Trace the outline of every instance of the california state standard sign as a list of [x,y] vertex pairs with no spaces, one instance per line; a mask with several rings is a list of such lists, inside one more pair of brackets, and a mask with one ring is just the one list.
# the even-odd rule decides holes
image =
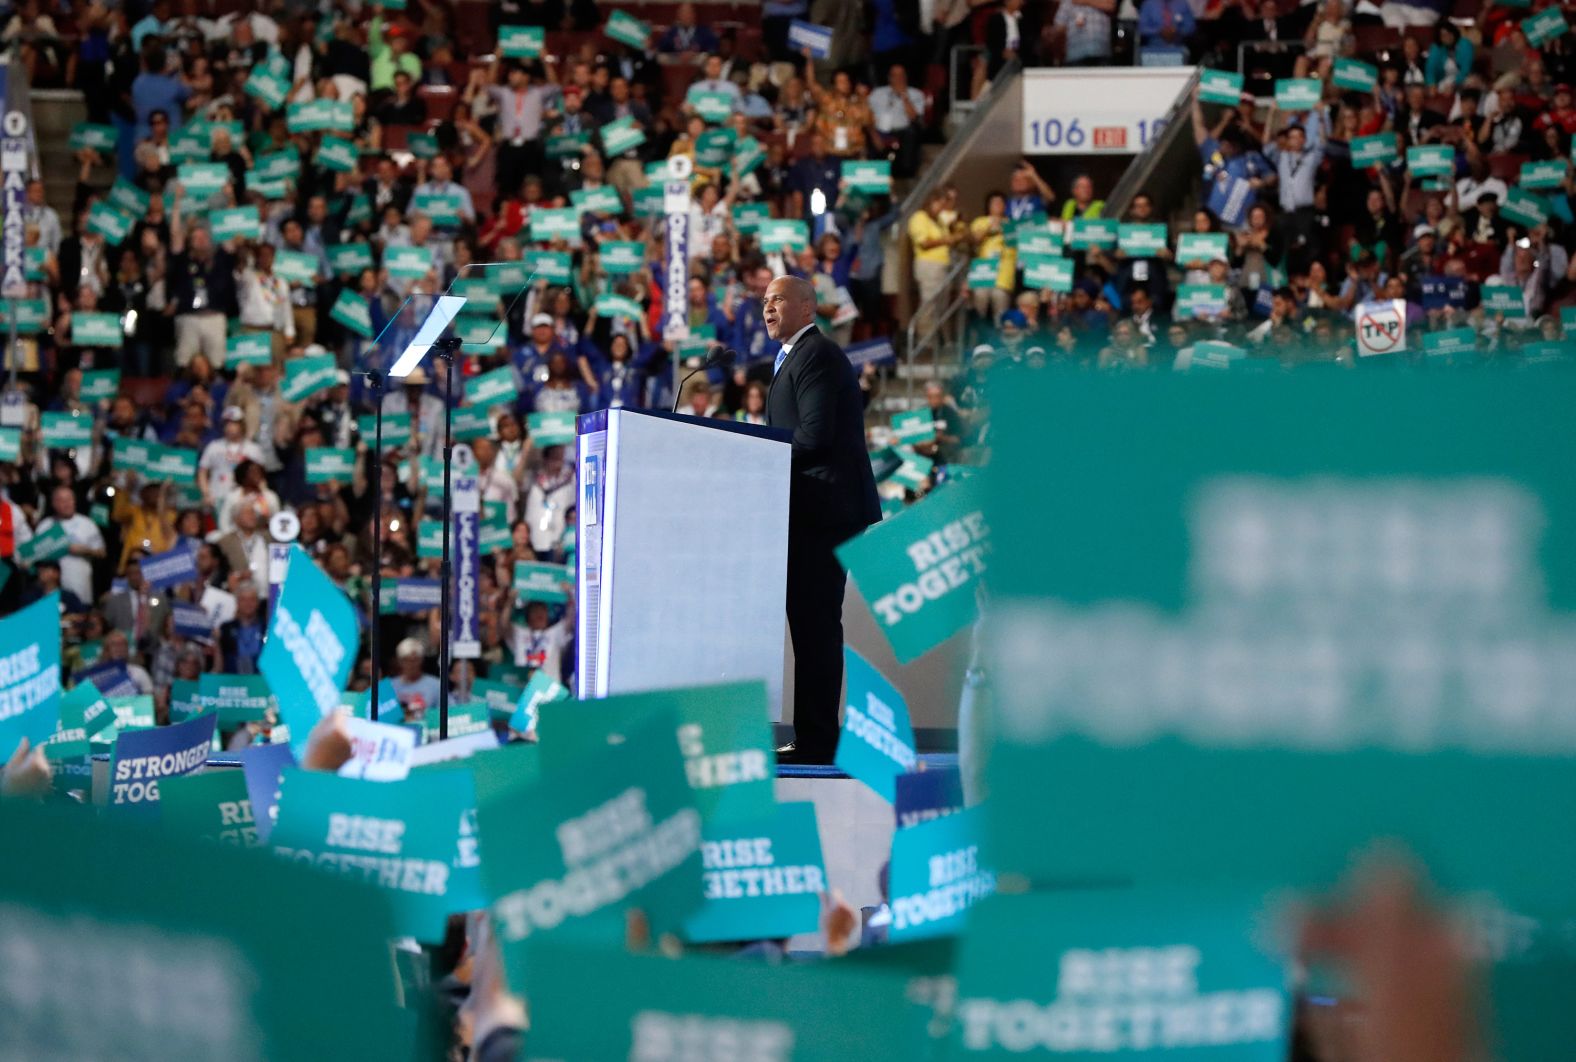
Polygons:
[[1406,304],[1404,300],[1397,299],[1362,303],[1358,305],[1356,312],[1356,334],[1357,352],[1359,356],[1368,356],[1399,353],[1406,351]]

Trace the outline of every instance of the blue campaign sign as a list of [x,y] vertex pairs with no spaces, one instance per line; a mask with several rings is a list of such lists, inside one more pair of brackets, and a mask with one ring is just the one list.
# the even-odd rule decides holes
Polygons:
[[880,364],[895,363],[896,357],[890,339],[879,338],[850,346],[845,351],[848,361],[857,368],[869,364]]
[[186,546],[179,546],[169,551],[144,557],[141,562],[141,570],[145,581],[151,587],[157,589],[194,581],[199,578],[196,566],[196,552]]
[[890,940],[894,942],[957,934],[962,927],[969,907],[995,892],[995,874],[979,860],[981,823],[977,809],[969,809],[899,831],[894,836],[890,868],[890,904],[892,915]]
[[1228,228],[1240,227],[1256,199],[1256,192],[1248,181],[1221,169],[1212,183],[1206,205],[1209,212],[1215,216]]
[[104,697],[116,697],[135,696],[140,692],[131,677],[124,663],[111,662],[98,665],[79,674],[76,680],[91,682]]
[[55,733],[61,710],[61,629],[59,623],[59,594],[54,593],[0,621],[0,762],[9,757],[24,737],[35,747]]
[[394,610],[399,613],[423,612],[441,605],[441,580],[434,578],[401,578],[394,581]]
[[823,59],[830,56],[833,32],[831,28],[794,18],[789,31],[789,47],[795,50],[808,49],[812,58]]
[[160,779],[192,774],[206,764],[217,722],[216,713],[207,713],[186,721],[168,726],[123,732],[116,738],[110,777],[109,804],[114,808],[147,813],[160,799],[158,783]]
[[354,608],[345,596],[301,547],[292,545],[285,582],[272,615],[259,666],[277,700],[282,720],[289,728],[292,747],[299,753],[315,723],[324,715],[337,708],[359,646],[359,628]]
[[280,780],[284,770],[295,765],[296,760],[287,744],[251,746],[241,752],[242,768],[248,798],[254,817],[259,844],[267,843],[277,817],[277,808]]
[[851,649],[844,648],[847,683],[843,726],[834,760],[836,768],[867,785],[890,803],[895,801],[897,776],[914,769],[917,761],[908,710],[902,696],[882,674]]
[[899,775],[895,781],[896,798],[894,804],[897,828],[901,829],[921,824],[963,810],[964,800],[960,769],[955,766],[932,769],[924,769]]
[[212,617],[199,605],[179,601],[173,607],[172,611],[175,632],[183,636],[193,638],[210,639],[213,633]]

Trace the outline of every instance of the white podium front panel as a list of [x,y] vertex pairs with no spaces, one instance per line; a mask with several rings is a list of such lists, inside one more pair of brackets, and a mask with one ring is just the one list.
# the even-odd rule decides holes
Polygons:
[[[582,600],[580,695],[586,697],[749,679],[764,681],[773,721],[781,719],[790,459],[789,444],[688,420],[617,410],[608,412],[606,431],[581,435],[582,502],[580,532]],[[587,498],[586,472],[596,477],[601,498]]]

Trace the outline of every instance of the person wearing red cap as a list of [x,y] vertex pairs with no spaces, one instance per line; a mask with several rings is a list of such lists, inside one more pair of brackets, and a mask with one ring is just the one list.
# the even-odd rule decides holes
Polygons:
[[1534,127],[1540,134],[1551,127],[1557,128],[1564,134],[1568,136],[1576,133],[1576,106],[1573,106],[1573,93],[1570,85],[1562,83],[1554,87],[1553,99],[1549,108],[1534,121]]

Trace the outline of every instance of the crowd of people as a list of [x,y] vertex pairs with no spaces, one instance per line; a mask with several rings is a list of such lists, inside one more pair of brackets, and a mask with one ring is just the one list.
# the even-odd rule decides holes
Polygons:
[[[962,202],[955,189],[942,186],[908,223],[915,282],[925,306],[936,308],[960,293],[973,304],[969,329],[954,332],[972,349],[1036,363],[1072,363],[1114,368],[1214,366],[1232,361],[1356,362],[1360,307],[1393,301],[1405,323],[1404,353],[1384,359],[1446,364],[1560,360],[1576,292],[1570,153],[1576,117],[1570,35],[1538,27],[1557,7],[1514,8],[1491,3],[1469,16],[1394,3],[1348,7],[1337,0],[1278,13],[1274,4],[1189,5],[1181,0],[1150,0],[1142,6],[1141,28],[1164,12],[1179,38],[1197,36],[1193,21],[1231,19],[1253,29],[1241,39],[1283,42],[1280,51],[1213,54],[1197,49],[1229,78],[1224,93],[1200,88],[1188,110],[1201,164],[1196,194],[1161,211],[1142,190],[1112,219],[1092,179],[1080,174],[1057,190],[1026,159],[980,202]],[[1092,8],[1072,0],[1059,6],[1055,20],[1101,18]],[[1300,81],[1314,91],[1297,103],[1289,92]],[[1042,268],[1047,253],[1071,270]],[[1266,73],[1267,54],[1285,64]]]
[[[60,588],[74,672],[118,662],[165,713],[173,677],[254,671],[268,614],[270,518],[286,510],[299,517],[299,541],[370,615],[371,581],[436,575],[437,559],[420,542],[440,503],[422,469],[440,456],[447,380],[437,361],[379,394],[369,383],[439,291],[465,291],[471,343],[455,364],[454,403],[468,380],[507,369],[514,393],[475,411],[459,438],[475,450],[490,527],[483,587],[483,660],[454,674],[457,692],[499,667],[518,681],[541,665],[567,684],[574,665],[572,627],[560,602],[531,602],[513,592],[515,562],[574,563],[573,439],[542,432],[541,418],[628,405],[761,422],[774,353],[762,317],[762,294],[775,274],[813,278],[824,329],[845,342],[887,335],[893,327],[881,281],[894,221],[890,183],[912,179],[933,113],[914,83],[927,69],[925,50],[886,13],[851,53],[844,37],[825,57],[787,41],[793,3],[758,31],[704,24],[690,3],[663,8],[660,25],[580,4],[493,5],[481,49],[462,47],[475,4],[215,12],[164,0],[131,7],[23,5],[4,31],[34,82],[81,88],[89,120],[72,132],[76,183],[68,217],[50,205],[44,178],[26,186],[27,296],[13,301],[6,425],[17,452],[0,455],[0,558],[21,575],[0,587],[5,610]],[[686,340],[664,327],[662,194],[676,155],[690,163]],[[436,616],[420,612],[379,616],[384,675],[436,657]],[[140,563],[180,547],[195,552],[198,577],[180,586],[147,584]],[[679,395],[674,382],[716,343],[741,352],[733,370],[698,374]],[[181,475],[157,475],[127,456],[143,442],[188,456]],[[852,190],[842,167],[865,159],[886,163],[891,178]],[[353,451],[352,470],[324,481],[312,459],[322,450]],[[201,603],[211,630],[176,629],[174,605]],[[392,428],[377,454],[368,417],[379,399]],[[401,695],[413,713],[433,699],[426,684]],[[382,520],[382,556],[371,555],[373,521]],[[48,536],[58,526],[70,539],[62,552]]]

